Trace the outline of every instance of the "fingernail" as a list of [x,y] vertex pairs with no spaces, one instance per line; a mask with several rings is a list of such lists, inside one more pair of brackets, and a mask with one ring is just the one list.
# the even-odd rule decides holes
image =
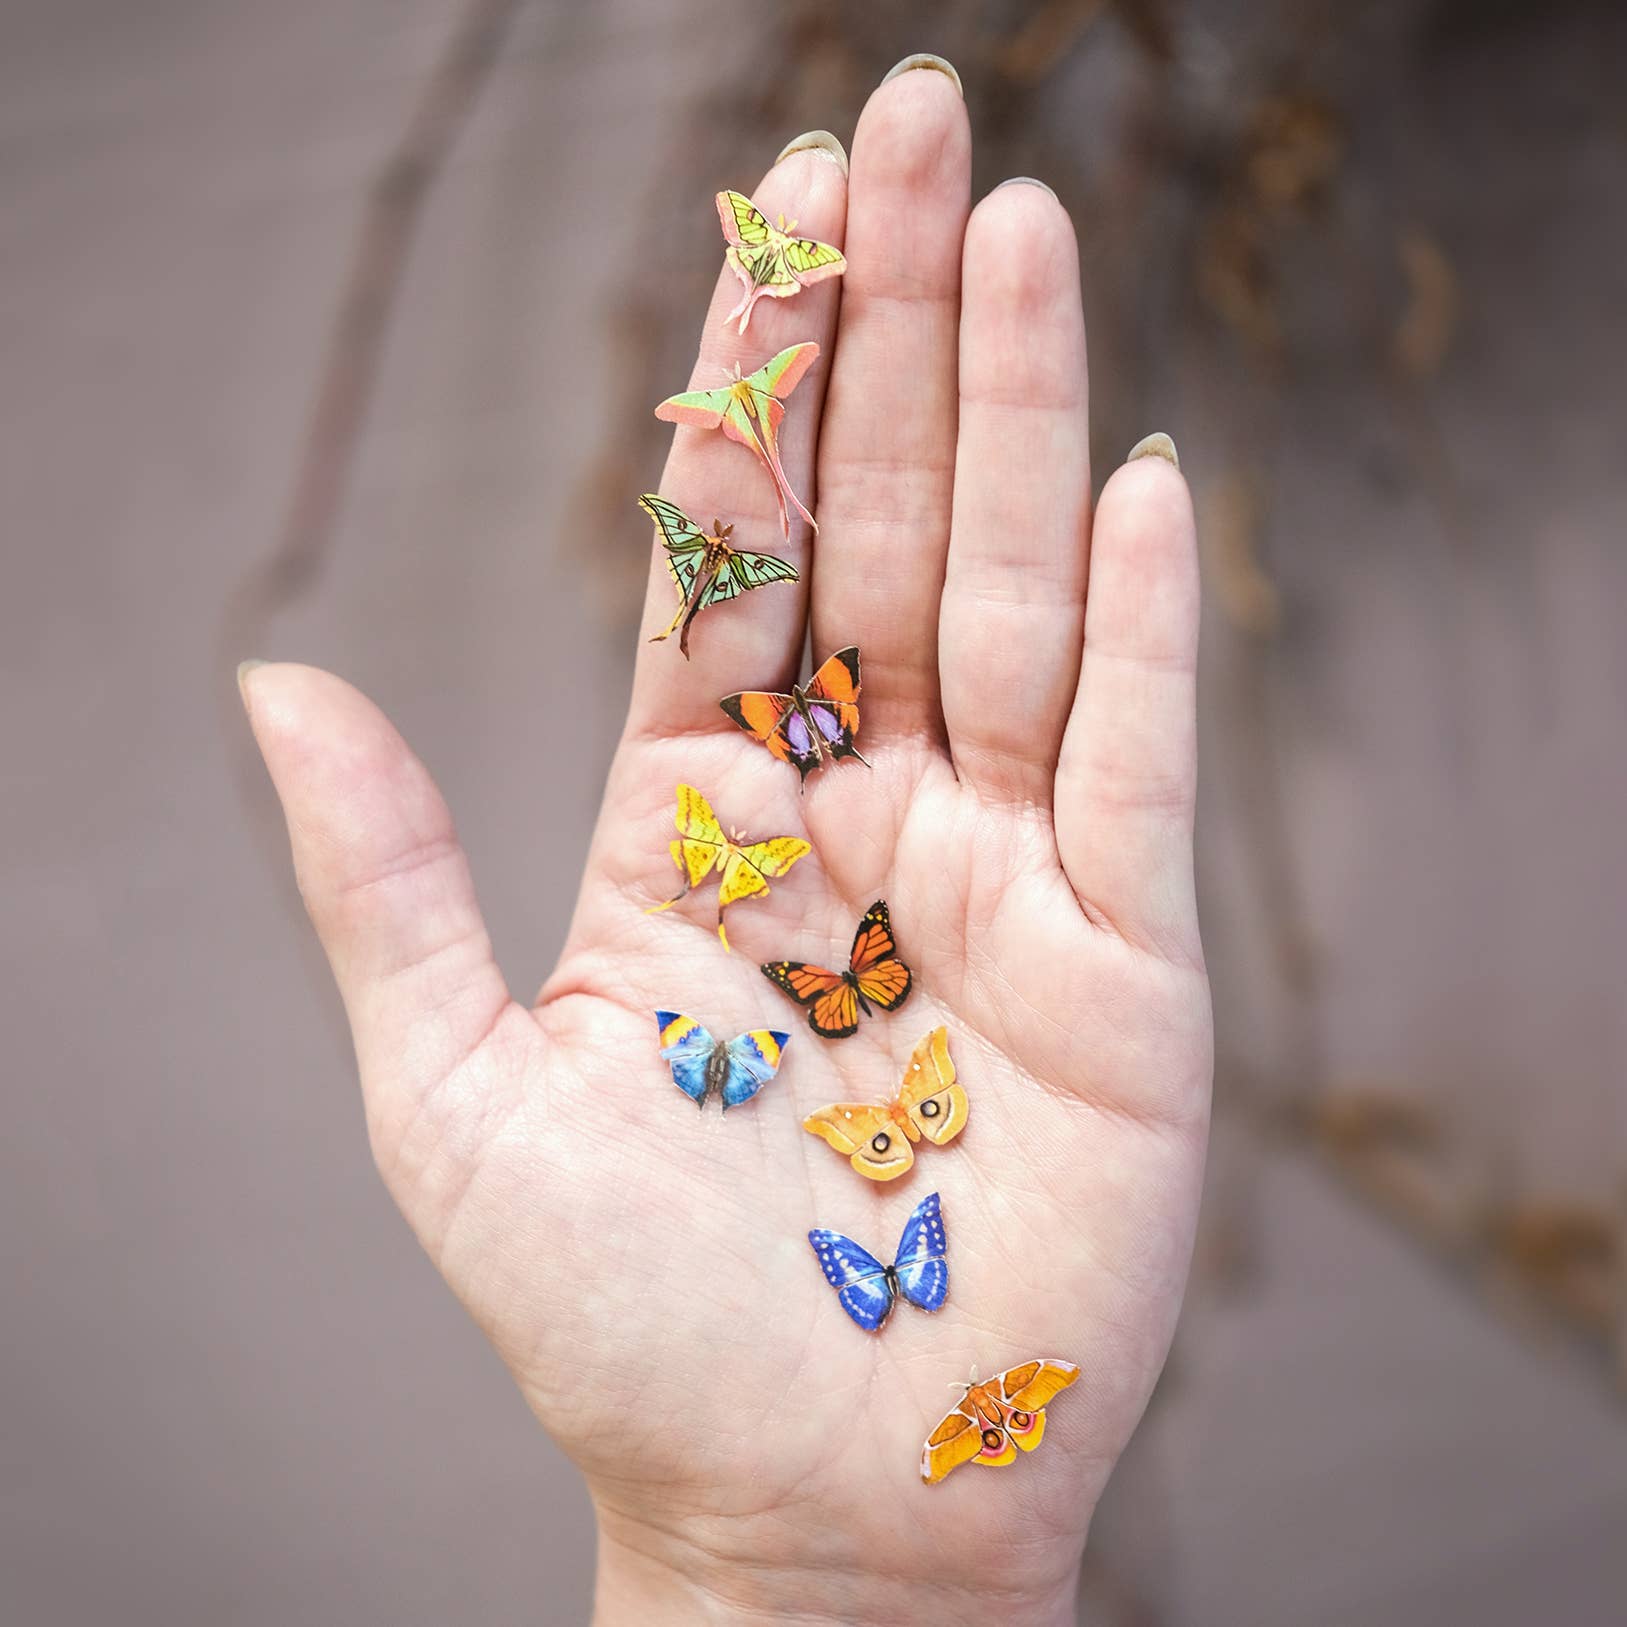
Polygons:
[[930,53],[915,53],[904,58],[885,75],[881,83],[885,84],[907,72],[920,69],[928,69],[938,71],[950,79],[964,100],[964,91],[960,77],[953,65],[943,58]]
[[819,153],[836,163],[845,176],[849,171],[849,161],[843,145],[835,135],[826,130],[811,130],[795,138],[784,147],[775,160],[776,165],[795,153],[801,151],[810,151]]
[[1125,461],[1129,462],[1143,457],[1154,456],[1161,457],[1179,469],[1180,461],[1175,444],[1168,434],[1161,432],[1155,432],[1145,437],[1132,448]]
[[236,672],[237,683],[246,709],[248,701],[245,683],[250,674],[257,668],[267,664],[264,660],[257,658],[249,658],[239,663]]
[[1055,197],[1055,192],[1048,184],[1034,177],[1019,176],[1009,178],[996,186],[995,191],[1007,186],[1020,185],[1036,187]]

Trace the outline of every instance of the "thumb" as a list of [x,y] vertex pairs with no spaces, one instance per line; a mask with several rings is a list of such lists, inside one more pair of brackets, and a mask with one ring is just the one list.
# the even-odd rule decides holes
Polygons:
[[[334,675],[297,664],[243,664],[238,678],[249,721],[286,816],[297,884],[333,970],[351,1024],[376,1160],[399,1201],[416,1209],[426,1177],[451,1191],[460,1187],[475,1127],[491,1125],[492,1081],[501,1076],[484,1055],[502,1027],[523,1023],[533,1044],[536,1025],[512,1000],[498,969],[448,809],[427,770],[375,705]],[[410,1215],[421,1231],[434,1224],[423,1211]]]

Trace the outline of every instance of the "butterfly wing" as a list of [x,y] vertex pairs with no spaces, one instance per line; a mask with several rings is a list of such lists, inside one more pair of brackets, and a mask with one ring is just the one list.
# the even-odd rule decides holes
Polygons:
[[[665,554],[666,564],[678,590],[680,607],[671,624],[651,641],[660,641],[669,636],[683,618],[695,592],[696,584],[706,566],[708,539],[683,511],[656,494],[643,494],[638,500],[640,506],[655,522]],[[705,593],[690,610],[691,617],[705,599]]]
[[638,497],[638,504],[655,522],[664,548],[671,552],[705,551],[706,535],[680,508],[655,494],[646,493]]
[[824,1139],[832,1148],[849,1157],[853,1168],[868,1179],[880,1182],[891,1181],[906,1173],[913,1165],[914,1153],[907,1136],[901,1134],[887,1109],[870,1104],[836,1103],[816,1111],[803,1121],[803,1129]]
[[840,985],[816,998],[809,1010],[809,1026],[814,1032],[831,1039],[849,1037],[857,1031],[859,1015],[859,1001],[853,985],[845,980]]
[[804,839],[784,837],[730,849],[721,871],[718,901],[718,934],[727,953],[729,946],[723,920],[723,909],[737,900],[769,891],[768,877],[779,877],[812,848]]
[[1005,1429],[1015,1446],[1025,1452],[1033,1451],[1044,1438],[1046,1423],[1044,1408],[1047,1402],[1077,1379],[1080,1370],[1074,1364],[1052,1360],[1036,1360],[1008,1370],[989,1381],[989,1389],[998,1393],[1006,1401],[1009,1410],[1004,1415]]
[[851,983],[840,974],[824,968],[801,963],[783,961],[762,964],[761,971],[800,1004],[809,1008],[809,1025],[817,1033],[830,1038],[848,1037],[857,1030],[859,1013],[857,995]]
[[956,1069],[949,1052],[947,1028],[940,1026],[917,1042],[906,1068],[898,1099],[915,1128],[932,1143],[944,1145],[953,1140],[964,1127],[969,1115],[969,1101],[964,1089],[956,1083]]
[[[1045,1435],[1046,1417],[1044,1410],[1030,1413],[1008,1413],[1005,1427],[1008,1437],[1015,1446],[1025,1452],[1033,1451],[1041,1442]],[[1018,1422],[1021,1417],[1027,1422]]]
[[722,1107],[724,1111],[750,1100],[777,1072],[784,1047],[788,1044],[789,1035],[779,1031],[757,1030],[738,1035],[726,1045],[727,1067],[722,1093]]
[[811,851],[811,844],[802,838],[783,837],[736,848],[725,864],[719,895],[720,909],[739,899],[768,891],[768,878],[782,876],[802,857]]
[[795,581],[799,579],[799,571],[788,562],[770,554],[740,550],[733,550],[719,575],[720,579],[726,575],[732,577],[743,591],[782,581]]
[[[982,1466],[1008,1466],[1017,1459],[1017,1448],[1009,1431],[1004,1427],[989,1426],[985,1435],[980,1433],[980,1449],[971,1461]],[[995,1437],[998,1444],[990,1440],[989,1436]]]
[[828,1282],[837,1289],[839,1299],[850,1318],[867,1331],[876,1331],[885,1320],[893,1304],[894,1293],[882,1263],[850,1239],[829,1229],[817,1228],[807,1234]]
[[742,194],[725,190],[716,194],[716,204],[723,233],[728,243],[734,246],[755,248],[769,245],[775,233],[767,218]]
[[671,845],[682,855],[680,862],[691,886],[698,885],[721,858],[728,845],[721,826],[705,796],[692,786],[679,784],[676,789],[676,805],[675,824],[681,840]]
[[799,286],[809,286],[845,272],[846,262],[842,253],[831,245],[815,240],[800,238],[787,238],[780,254],[786,269]]
[[738,597],[741,587],[725,562],[715,573],[711,582],[703,589],[695,608],[696,612],[715,604],[726,602]]
[[921,1463],[921,1478],[928,1483],[936,1483],[942,1480],[957,1467],[978,1456],[983,1446],[980,1420],[968,1399],[947,1414],[934,1429],[924,1445]]
[[727,846],[722,830],[704,796],[691,786],[681,784],[677,787],[675,824],[680,834],[679,839],[669,844],[669,850],[675,863],[684,877],[684,886],[676,897],[648,908],[644,913],[656,913],[671,907],[702,881],[720,859]]
[[[679,593],[680,603],[678,615],[682,616],[684,609],[694,591],[696,581],[705,560],[705,549],[679,552],[667,551],[665,561]],[[670,635],[673,628],[669,627],[663,637]]]
[[668,398],[656,407],[655,416],[660,420],[706,429],[716,429],[723,426],[734,399],[731,387],[726,385],[715,389],[683,392]]
[[861,685],[858,647],[849,647],[835,653],[820,667],[804,690],[805,701],[810,719],[832,757],[860,756],[854,743],[860,724],[858,701]]
[[704,1105],[708,1065],[716,1043],[706,1029],[692,1018],[669,1011],[657,1011],[655,1015],[660,1039],[660,1055],[669,1063],[674,1083],[698,1105]]
[[903,1004],[912,987],[912,972],[898,955],[890,923],[890,915],[885,900],[876,900],[866,912],[855,936],[850,957],[850,969],[860,992],[867,1001],[885,1011],[892,1011]]
[[820,348],[817,343],[810,341],[791,346],[782,351],[749,376],[748,382],[756,392],[782,402],[789,397],[818,357]]
[[996,1392],[1010,1407],[1023,1412],[1035,1412],[1044,1407],[1054,1396],[1077,1381],[1081,1369],[1075,1364],[1055,1359],[1038,1359],[1008,1370],[988,1382],[988,1387]]
[[918,1204],[905,1223],[894,1264],[894,1270],[900,1293],[911,1303],[928,1312],[939,1310],[947,1294],[946,1236],[942,1220],[939,1194],[931,1193]]

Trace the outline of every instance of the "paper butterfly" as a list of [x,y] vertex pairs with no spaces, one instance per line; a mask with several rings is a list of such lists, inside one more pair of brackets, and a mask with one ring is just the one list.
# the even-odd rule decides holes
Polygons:
[[650,642],[666,640],[682,624],[679,648],[687,659],[690,626],[702,609],[737,598],[739,594],[771,583],[799,580],[799,571],[788,562],[773,555],[736,549],[728,540],[734,528],[714,519],[712,532],[705,532],[676,506],[653,494],[642,495],[637,501],[657,524],[666,554],[666,562],[679,591],[679,608],[671,623]]
[[917,1042],[897,1096],[886,1105],[839,1103],[820,1109],[803,1121],[803,1130],[819,1136],[838,1151],[849,1156],[853,1168],[868,1179],[880,1182],[896,1179],[912,1167],[915,1156],[911,1143],[923,1137],[940,1147],[956,1139],[969,1117],[969,1101],[964,1089],[956,1083],[956,1069],[949,1053],[947,1029],[940,1026]]
[[748,447],[762,460],[773,478],[783,535],[790,539],[789,504],[817,531],[813,517],[791,489],[780,461],[777,435],[786,410],[784,404],[820,352],[818,344],[810,341],[785,349],[752,374],[743,378],[736,363],[733,381],[713,389],[688,391],[669,398],[654,410],[661,420],[708,429],[721,429],[728,438]]
[[783,961],[762,964],[762,973],[800,1004],[809,1007],[809,1027],[828,1039],[846,1037],[856,1033],[860,1009],[872,1016],[871,1006],[890,1012],[903,1004],[912,987],[912,972],[897,954],[886,903],[878,900],[866,911],[853,941],[849,969],[840,973],[804,963]]
[[842,1306],[852,1320],[867,1331],[877,1331],[885,1321],[899,1295],[924,1311],[935,1312],[944,1303],[949,1282],[945,1258],[946,1241],[938,1193],[931,1193],[918,1204],[905,1223],[893,1265],[885,1266],[867,1251],[842,1234],[821,1227],[807,1233],[828,1282],[837,1289]]
[[1055,1395],[1075,1382],[1081,1370],[1074,1364],[1056,1360],[1033,1360],[978,1384],[975,1373],[960,1404],[945,1416],[928,1438],[921,1456],[921,1477],[927,1483],[939,1482],[962,1463],[974,1462],[987,1466],[1004,1466],[1014,1462],[1019,1448],[1026,1453],[1038,1446],[1045,1432],[1044,1407]]
[[776,1075],[789,1034],[766,1030],[748,1031],[726,1042],[714,1040],[708,1031],[692,1018],[668,1011],[656,1011],[662,1057],[669,1063],[674,1083],[702,1109],[709,1094],[719,1094],[723,1111],[748,1101]]
[[848,756],[866,762],[853,743],[859,728],[860,661],[858,647],[849,647],[833,654],[804,686],[793,686],[791,694],[750,691],[723,697],[719,705],[732,720],[779,759],[796,765],[802,781],[828,757],[833,760]]
[[755,302],[761,297],[786,298],[815,283],[844,273],[847,261],[832,245],[794,236],[796,221],[787,223],[781,214],[777,228],[743,195],[730,191],[718,192],[716,202],[724,236],[729,244],[724,257],[744,286],[741,301],[724,321],[739,320],[738,332],[745,334]]
[[783,837],[747,844],[737,834],[727,838],[706,798],[696,788],[679,783],[676,793],[676,826],[680,837],[669,845],[673,859],[686,878],[684,887],[676,897],[647,909],[645,913],[657,913],[673,906],[716,869],[720,880],[718,896],[718,934],[726,951],[729,947],[723,920],[723,910],[734,901],[770,891],[767,878],[783,876],[812,846],[802,838]]

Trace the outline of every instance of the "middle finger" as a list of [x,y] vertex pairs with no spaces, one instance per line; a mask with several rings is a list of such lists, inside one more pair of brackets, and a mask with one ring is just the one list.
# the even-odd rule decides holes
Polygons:
[[958,82],[937,58],[884,79],[859,118],[851,160],[846,249],[848,264],[819,452],[820,532],[815,548],[811,606],[815,666],[836,648],[857,643],[862,653],[866,736],[921,735],[942,742],[936,651],[939,604],[949,541],[957,419],[957,354],[962,242],[970,201],[970,129]]

